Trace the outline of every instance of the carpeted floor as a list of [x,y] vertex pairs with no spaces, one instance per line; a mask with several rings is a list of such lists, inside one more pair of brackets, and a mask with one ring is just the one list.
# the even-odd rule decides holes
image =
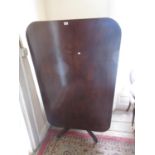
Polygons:
[[99,142],[95,145],[91,137],[86,133],[82,133],[78,131],[71,131],[67,132],[64,136],[59,139],[56,138],[57,133],[61,131],[59,130],[54,130],[50,129],[47,135],[38,152],[37,155],[134,155],[134,150],[135,146],[134,139],[124,138],[115,137],[102,135],[103,134],[97,134],[97,137]]

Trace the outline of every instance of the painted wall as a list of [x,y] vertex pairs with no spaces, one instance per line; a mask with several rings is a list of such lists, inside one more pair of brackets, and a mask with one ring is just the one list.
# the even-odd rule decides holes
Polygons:
[[135,71],[135,69],[138,51],[137,46],[138,45],[137,42],[139,38],[137,38],[137,33],[139,28],[138,28],[136,23],[138,18],[137,15],[137,7],[139,3],[136,2],[132,0],[131,1],[125,0],[110,0],[110,12],[109,16],[117,21],[121,27],[122,33],[121,45],[120,52],[119,64],[117,78],[116,89],[115,94],[117,105],[119,107],[118,103],[119,104],[124,104],[124,109],[126,108],[129,102],[129,92],[131,88],[130,89],[131,86],[129,80],[129,75],[131,71]]
[[[34,21],[41,20],[46,20],[46,16],[44,6],[44,0],[22,0],[24,1],[20,1],[16,4],[19,4],[20,8],[19,6],[19,21],[20,21],[18,26],[19,34],[23,42],[23,44],[27,46],[27,42],[25,36],[26,29],[29,24]],[[19,0],[15,0],[17,1]]]
[[85,18],[102,17],[108,16],[109,12],[109,1],[107,0],[46,0],[45,3],[45,7],[46,15],[49,20],[56,19],[70,19]]

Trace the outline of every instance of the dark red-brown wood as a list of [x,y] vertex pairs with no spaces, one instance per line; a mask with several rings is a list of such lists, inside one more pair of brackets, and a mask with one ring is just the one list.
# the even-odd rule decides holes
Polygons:
[[114,94],[116,77],[121,35],[121,31],[119,25],[113,20],[109,18],[101,18],[97,19],[66,20],[60,21],[49,21],[35,22],[29,25],[27,29],[27,38],[38,81],[44,105],[48,121],[52,125],[68,128],[73,128],[97,131],[105,131],[110,127]]

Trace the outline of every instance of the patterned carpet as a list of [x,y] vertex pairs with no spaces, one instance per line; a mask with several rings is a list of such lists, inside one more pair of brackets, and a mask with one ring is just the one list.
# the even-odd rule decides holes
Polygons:
[[87,133],[83,133],[76,131],[70,131],[68,132],[62,137],[58,140],[56,138],[57,133],[61,130],[54,130],[50,129],[46,137],[37,154],[38,155],[134,155],[135,153],[135,149],[134,151],[135,146],[134,139],[123,138],[100,135],[97,135],[98,141],[100,141],[96,144],[95,145],[92,139]]

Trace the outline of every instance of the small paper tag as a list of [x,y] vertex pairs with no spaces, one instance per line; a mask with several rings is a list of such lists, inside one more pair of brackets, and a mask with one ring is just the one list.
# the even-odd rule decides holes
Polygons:
[[64,25],[68,25],[70,24],[66,21],[65,20]]

